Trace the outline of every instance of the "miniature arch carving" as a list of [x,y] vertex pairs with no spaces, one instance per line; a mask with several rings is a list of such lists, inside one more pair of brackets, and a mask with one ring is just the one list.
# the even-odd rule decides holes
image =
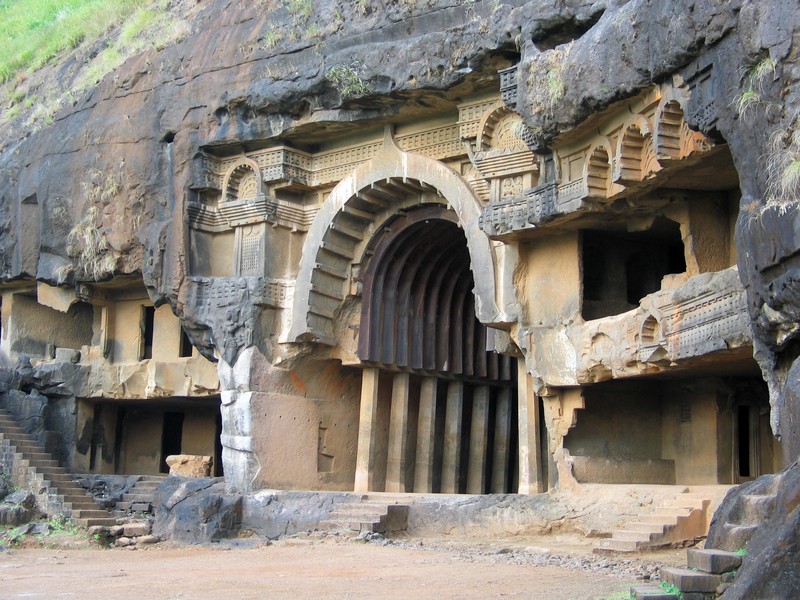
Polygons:
[[477,141],[476,146],[478,150],[484,150],[510,148],[525,146],[525,142],[520,133],[520,128],[524,127],[521,117],[500,102],[498,102],[484,115],[479,124]]
[[231,166],[226,173],[223,179],[223,201],[234,201],[239,200],[254,199],[262,194],[262,181],[260,168],[256,162],[248,158],[243,157],[240,161]]
[[655,143],[657,155],[660,159],[677,160],[683,157],[684,117],[684,111],[678,100],[674,99],[666,100],[657,110]]
[[611,182],[611,154],[609,150],[611,146],[606,139],[591,148],[588,154],[584,169],[584,174],[588,198],[593,199],[603,199],[608,196],[608,192]]
[[437,160],[399,150],[387,131],[383,147],[373,159],[361,165],[338,183],[316,215],[304,243],[293,301],[292,322],[282,342],[313,341],[335,345],[334,321],[347,292],[346,285],[350,278],[350,268],[365,237],[386,218],[387,211],[403,207],[402,198],[412,194],[420,194],[417,203],[430,202],[445,204],[454,211],[458,225],[464,230],[474,278],[475,312],[482,323],[506,323],[511,319],[499,310],[496,299],[493,255],[489,241],[479,227],[480,203],[466,182],[450,168]]
[[626,125],[618,143],[617,156],[617,162],[614,180],[625,185],[641,181],[654,172],[660,170],[653,146],[651,129],[646,119],[641,116]]
[[656,125],[655,144],[658,160],[663,161],[678,160],[686,158],[698,151],[708,150],[712,144],[702,133],[692,130],[686,122],[682,101],[670,95],[663,99],[656,114]]

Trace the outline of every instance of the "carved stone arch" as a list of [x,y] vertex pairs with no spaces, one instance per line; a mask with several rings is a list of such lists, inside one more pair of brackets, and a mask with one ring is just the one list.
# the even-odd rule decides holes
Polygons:
[[257,163],[251,159],[243,157],[230,167],[227,171],[223,179],[223,193],[222,197],[224,202],[240,200],[253,199],[259,196],[263,193],[261,172]]
[[652,133],[651,128],[646,118],[640,115],[627,124],[623,129],[623,133],[620,137],[617,148],[617,160],[615,166],[614,180],[624,185],[629,185],[641,181],[649,174],[659,169],[656,159],[652,141]]
[[594,145],[589,149],[584,167],[584,178],[586,182],[587,198],[594,200],[600,200],[608,197],[611,183],[612,161],[611,144],[609,140],[605,139]]
[[684,118],[684,110],[679,100],[672,98],[663,98],[661,103],[656,112],[655,141],[656,154],[659,160],[678,160],[684,156],[682,149],[686,126]]
[[642,322],[640,330],[640,340],[643,345],[653,345],[659,343],[661,338],[660,325],[659,321],[652,314],[648,314],[646,318]]
[[522,118],[499,101],[483,115],[478,127],[478,134],[476,146],[479,151],[525,146],[524,140],[520,138],[515,127],[522,126]]
[[387,213],[401,209],[412,203],[446,203],[454,212],[459,226],[464,231],[474,280],[475,312],[480,321],[487,324],[507,323],[511,319],[499,310],[497,302],[493,253],[488,239],[479,227],[480,203],[466,182],[449,167],[434,159],[399,150],[387,130],[383,147],[373,159],[359,166],[337,184],[315,217],[304,242],[293,302],[292,321],[283,342],[314,341],[335,345],[334,320],[349,290],[352,263],[358,261],[358,251],[365,246],[368,233],[385,220]]

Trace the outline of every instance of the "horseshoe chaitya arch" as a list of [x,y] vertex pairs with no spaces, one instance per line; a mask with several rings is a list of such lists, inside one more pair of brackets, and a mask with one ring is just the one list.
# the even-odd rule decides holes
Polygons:
[[[364,288],[359,339],[359,357],[362,361],[407,368],[474,374],[475,366],[485,364],[485,358],[475,357],[471,347],[476,330],[469,258],[463,235],[452,212],[441,206],[426,206],[412,210],[383,227],[368,255],[368,263],[362,274]],[[464,335],[470,339],[469,348],[463,344]],[[485,350],[485,332],[481,337]]]
[[440,203],[452,209],[456,221],[463,231],[474,277],[475,312],[482,323],[506,323],[511,319],[499,309],[496,301],[494,262],[489,240],[479,227],[480,203],[467,183],[454,171],[439,161],[399,150],[387,130],[383,147],[373,159],[358,167],[335,187],[319,211],[307,235],[300,262],[293,303],[292,324],[284,341],[316,341],[335,346],[333,320],[349,289],[351,264],[360,261],[359,254],[372,230],[394,212],[419,203]]

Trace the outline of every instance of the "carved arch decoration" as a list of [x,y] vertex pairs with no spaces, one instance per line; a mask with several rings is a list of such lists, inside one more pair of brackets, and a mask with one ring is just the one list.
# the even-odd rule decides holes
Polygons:
[[586,182],[586,188],[587,198],[591,200],[601,200],[608,197],[611,184],[612,162],[611,144],[606,138],[589,149],[584,169],[584,179]]
[[387,127],[383,148],[369,161],[361,165],[338,183],[318,212],[304,242],[292,307],[292,322],[282,342],[315,341],[335,346],[334,322],[345,298],[350,292],[348,284],[355,281],[352,271],[353,262],[360,262],[359,254],[364,251],[369,234],[392,213],[416,204],[442,204],[451,209],[465,236],[474,280],[475,312],[480,322],[488,324],[503,324],[513,320],[498,308],[495,279],[494,255],[488,239],[479,227],[480,203],[467,183],[449,167],[434,159],[400,150],[396,145]]
[[263,194],[261,170],[258,165],[254,160],[244,157],[242,159],[230,167],[225,174],[223,180],[223,189],[222,198],[224,202],[228,202],[240,200],[256,199]]
[[656,112],[654,141],[657,156],[660,162],[678,161],[686,158],[699,151],[706,151],[712,146],[711,142],[702,133],[691,130],[685,120],[683,99],[678,97],[674,89],[672,92],[664,95]]
[[617,150],[617,158],[614,175],[614,181],[627,186],[643,180],[649,175],[661,169],[656,158],[652,140],[652,131],[646,117],[640,116],[627,124],[623,127],[623,132],[619,139]]
[[476,147],[478,151],[497,150],[507,148],[527,148],[524,140],[520,137],[519,132],[523,126],[521,117],[498,101],[482,118],[478,127],[478,136],[476,142]]

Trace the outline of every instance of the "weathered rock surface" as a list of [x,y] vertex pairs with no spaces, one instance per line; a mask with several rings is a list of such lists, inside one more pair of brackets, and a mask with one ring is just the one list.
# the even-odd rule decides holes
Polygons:
[[26,523],[32,519],[35,513],[35,499],[32,493],[25,490],[20,490],[7,495],[0,503],[0,524],[15,526]]
[[[796,597],[800,588],[800,564],[797,559],[800,554],[800,465],[796,463],[779,474],[765,476],[731,490],[714,517],[705,546],[732,551],[744,548],[747,552],[733,582],[721,598],[728,600],[758,598],[769,600]],[[761,509],[762,502],[753,502],[752,498],[767,498],[774,495],[774,508],[766,512]],[[748,528],[747,523],[756,523]]]
[[211,456],[190,455],[182,454],[180,455],[171,455],[166,458],[166,462],[170,469],[170,475],[194,478],[201,478],[210,477],[212,468],[213,460]]
[[118,502],[122,500],[122,496],[128,492],[136,483],[139,479],[139,476],[112,475],[98,474],[86,474],[75,480],[88,491],[93,496],[95,500],[107,508],[113,506]]
[[242,496],[226,493],[223,479],[203,479],[169,476],[158,488],[156,493],[155,518],[153,525],[153,534],[161,539],[184,544],[198,544],[207,543],[235,535],[239,528],[242,520]]
[[263,490],[244,498],[242,526],[259,535],[272,539],[316,528],[320,522],[327,517],[334,504],[350,500],[353,496],[346,494]]

